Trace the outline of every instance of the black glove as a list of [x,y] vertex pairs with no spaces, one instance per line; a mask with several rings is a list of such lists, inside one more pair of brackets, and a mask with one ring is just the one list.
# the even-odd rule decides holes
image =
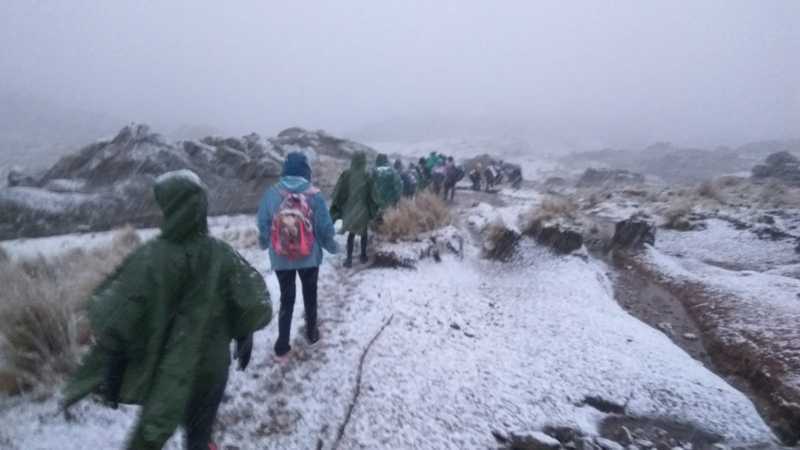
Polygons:
[[252,334],[246,338],[236,340],[236,347],[234,355],[234,359],[238,360],[238,370],[242,371],[246,369],[249,364],[251,356],[253,345],[253,341]]
[[121,353],[112,353],[109,357],[104,379],[104,386],[103,395],[104,399],[112,409],[117,409],[123,380],[123,376],[126,366],[126,357]]

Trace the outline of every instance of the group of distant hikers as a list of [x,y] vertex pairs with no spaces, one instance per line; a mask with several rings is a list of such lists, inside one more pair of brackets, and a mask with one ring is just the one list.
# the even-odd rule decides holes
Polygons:
[[[231,356],[229,345],[235,343],[233,357],[241,371],[248,367],[253,347],[253,334],[272,320],[272,308],[264,277],[228,244],[209,235],[207,186],[192,171],[184,170],[164,174],[155,181],[154,197],[163,214],[160,236],[139,247],[95,290],[88,304],[88,316],[94,339],[91,349],[64,390],[64,411],[83,398],[96,392],[114,409],[119,403],[141,405],[138,419],[126,448],[140,450],[161,449],[179,426],[183,425],[188,450],[216,450],[210,435],[226,387]],[[351,267],[355,237],[360,237],[360,262],[367,262],[368,228],[388,208],[430,186],[434,193],[452,199],[456,184],[465,174],[450,158],[434,153],[405,168],[399,159],[392,167],[386,155],[378,155],[373,169],[368,171],[366,154],[357,152],[335,185],[330,210],[319,190],[313,186],[310,162],[302,152],[288,153],[279,181],[265,191],[257,213],[260,247],[266,250],[280,287],[279,333],[274,348],[276,363],[284,364],[291,349],[290,332],[296,293],[296,278],[300,278],[305,309],[305,337],[310,346],[321,340],[317,320],[317,284],[324,251],[338,253],[334,222],[342,220],[341,232],[348,232],[345,265]]]
[[503,182],[505,175],[508,179],[508,181],[513,188],[518,189],[522,182],[522,175],[520,166],[511,165],[507,166],[501,161],[497,163],[490,161],[485,168],[481,162],[477,162],[469,174],[472,190],[476,191],[480,191],[483,185],[486,192],[491,192],[498,185]]

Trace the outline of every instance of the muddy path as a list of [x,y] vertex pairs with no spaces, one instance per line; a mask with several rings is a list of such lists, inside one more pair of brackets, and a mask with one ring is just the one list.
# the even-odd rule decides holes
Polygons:
[[610,271],[609,275],[613,282],[615,298],[626,311],[651,326],[662,331],[677,345],[698,361],[750,398],[761,416],[785,445],[798,445],[800,430],[796,428],[796,418],[774,394],[775,390],[774,383],[754,368],[750,370],[743,370],[744,365],[767,367],[762,361],[753,360],[721,343],[706,332],[698,319],[699,312],[692,310],[692,305],[704,302],[702,289],[681,288],[666,282],[629,255],[617,254],[612,256],[596,255],[607,263]]

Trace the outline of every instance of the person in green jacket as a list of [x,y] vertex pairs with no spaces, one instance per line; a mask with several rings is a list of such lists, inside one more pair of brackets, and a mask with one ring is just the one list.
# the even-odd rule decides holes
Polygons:
[[226,386],[231,358],[229,347],[232,340],[236,342],[235,358],[241,371],[247,367],[252,349],[253,333],[267,325],[272,315],[268,292],[261,275],[226,243],[208,236],[206,188],[192,171],[183,170],[165,174],[158,178],[154,188],[155,198],[164,215],[160,236],[143,245],[127,258],[115,272],[100,285],[89,300],[88,313],[94,337],[93,346],[65,388],[63,405],[65,409],[92,393],[101,394],[109,405],[115,408],[120,403],[141,405],[138,421],[128,442],[128,449],[142,450],[161,449],[180,424],[186,431],[186,448],[192,450],[215,448],[211,441],[212,426]]
[[379,154],[376,159],[375,167],[373,171],[373,185],[375,189],[374,195],[378,208],[377,216],[381,217],[383,211],[397,204],[402,197],[403,189],[403,181],[398,171],[391,167],[388,157],[384,154]]
[[334,222],[340,219],[343,221],[342,231],[348,233],[345,267],[351,267],[355,236],[360,234],[361,246],[361,254],[360,259],[363,264],[369,260],[367,255],[368,227],[370,223],[374,218],[377,212],[377,205],[374,198],[373,181],[367,170],[367,164],[366,155],[362,152],[357,152],[352,156],[351,167],[343,172],[338,179],[333,193],[330,214]]

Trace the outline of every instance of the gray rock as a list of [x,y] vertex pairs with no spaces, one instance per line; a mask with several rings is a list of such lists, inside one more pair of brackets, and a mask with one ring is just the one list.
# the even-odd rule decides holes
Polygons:
[[590,437],[581,437],[575,441],[577,450],[601,450],[601,447],[595,443],[594,439]]
[[554,438],[542,432],[537,431],[535,432],[527,433],[523,435],[513,434],[510,436],[509,447],[513,449],[524,450],[557,450],[561,448],[561,443]]
[[625,450],[625,448],[620,444],[612,440],[601,437],[596,437],[595,442],[601,449],[606,450]]
[[622,249],[631,250],[642,249],[646,245],[655,245],[656,228],[654,223],[645,219],[636,217],[631,218],[618,222],[615,226],[615,231],[611,243],[612,249]]

